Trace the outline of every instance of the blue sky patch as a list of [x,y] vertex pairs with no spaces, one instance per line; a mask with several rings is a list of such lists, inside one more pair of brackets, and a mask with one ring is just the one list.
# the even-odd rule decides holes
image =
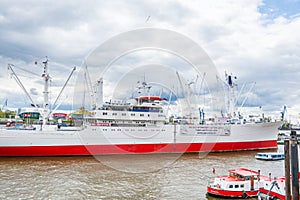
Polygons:
[[292,18],[300,14],[300,0],[263,0],[263,5],[259,7],[259,12],[263,14],[266,14],[268,18],[274,19],[280,16],[282,16],[286,18]]

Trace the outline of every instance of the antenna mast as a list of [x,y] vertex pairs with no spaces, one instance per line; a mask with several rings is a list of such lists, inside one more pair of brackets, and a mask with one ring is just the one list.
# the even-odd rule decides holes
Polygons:
[[227,85],[229,89],[229,113],[230,117],[234,117],[235,115],[235,104],[234,91],[234,87],[237,85],[233,82],[233,78],[236,79],[236,77],[233,77],[231,73],[231,75],[227,75],[226,71],[225,73],[225,76],[227,81]]
[[48,112],[49,114],[49,93],[48,89],[49,87],[49,83],[50,77],[48,73],[48,59],[46,56],[46,61],[43,62],[44,66],[44,71],[42,75],[42,76],[44,79],[44,89],[43,94],[44,98],[43,107],[43,125],[47,125],[46,124],[49,118]]

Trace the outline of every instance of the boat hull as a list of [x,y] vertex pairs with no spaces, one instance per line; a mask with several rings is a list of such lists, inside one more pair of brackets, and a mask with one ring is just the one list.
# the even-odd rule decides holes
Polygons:
[[208,187],[207,190],[207,194],[213,196],[225,198],[243,198],[256,197],[258,194],[258,190],[248,191],[233,191],[220,189],[216,188]]
[[[276,130],[279,125],[276,123],[274,124],[238,126],[236,125],[230,126],[230,133],[223,133],[224,126],[191,126],[169,125],[157,128],[149,127],[128,128],[116,127],[87,127],[82,130],[73,131],[51,130],[39,131],[37,128],[35,131],[13,130],[0,130],[0,156],[65,156],[98,155],[121,154],[144,154],[167,153],[182,153],[205,152],[239,151],[244,150],[267,149],[277,149],[277,134]],[[212,130],[217,130],[213,135]]]
[[284,158],[276,159],[272,159],[258,158],[256,157],[257,160],[268,161],[275,161],[284,160]]
[[[74,145],[62,146],[64,145],[56,146],[12,146],[0,147],[0,156],[59,156],[92,155],[120,154],[143,154],[166,153],[184,153],[207,152],[237,151],[243,150],[266,149],[277,148],[276,144],[276,140],[272,140],[268,141],[246,142],[238,142],[232,143],[228,142],[220,143],[196,143],[188,144],[190,143],[170,144],[134,144],[112,145]],[[206,145],[209,148],[205,148]]]
[[277,192],[266,190],[268,189],[260,188],[259,190],[261,199],[266,199],[266,200],[270,198],[268,197],[271,197],[275,199],[275,198],[279,200],[284,200],[286,199],[285,195],[277,193]]

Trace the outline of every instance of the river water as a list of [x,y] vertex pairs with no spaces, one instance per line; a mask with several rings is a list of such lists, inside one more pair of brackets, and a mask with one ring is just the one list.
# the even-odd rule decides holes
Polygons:
[[[271,172],[273,176],[284,176],[284,161],[259,161],[254,158],[255,154],[263,151],[243,151],[241,152],[232,152],[201,154],[182,154],[132,155],[115,156],[59,157],[32,157],[0,158],[0,199],[201,199],[215,199],[206,196],[206,185],[213,181],[214,177],[217,175],[226,175],[228,170],[243,167],[249,168],[255,170],[260,169],[262,174],[266,175]],[[212,168],[216,169],[216,175],[212,173]],[[264,150],[263,152],[271,151]]]

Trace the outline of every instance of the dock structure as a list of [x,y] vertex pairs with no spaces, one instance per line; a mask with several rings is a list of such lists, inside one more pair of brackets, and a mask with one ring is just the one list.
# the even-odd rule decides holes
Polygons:
[[285,188],[286,200],[298,200],[299,196],[299,174],[298,153],[298,141],[297,137],[296,132],[295,130],[291,130],[290,139],[286,139],[284,142],[285,163]]
[[290,176],[290,140],[286,139],[285,141],[284,139],[284,151],[285,159],[284,163],[285,169],[285,188],[286,200],[290,200],[291,198],[291,193]]

